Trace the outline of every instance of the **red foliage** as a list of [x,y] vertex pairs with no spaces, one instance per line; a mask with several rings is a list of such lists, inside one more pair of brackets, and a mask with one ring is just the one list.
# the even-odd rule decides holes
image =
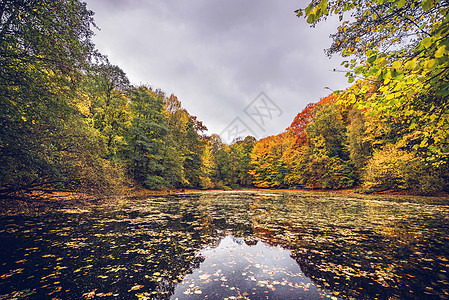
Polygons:
[[307,126],[314,118],[318,109],[315,108],[325,106],[331,103],[334,103],[336,99],[335,95],[332,94],[328,96],[320,99],[320,101],[316,103],[310,103],[296,116],[291,125],[286,129],[292,132],[296,138],[296,144],[301,145],[307,143],[307,135],[306,130]]

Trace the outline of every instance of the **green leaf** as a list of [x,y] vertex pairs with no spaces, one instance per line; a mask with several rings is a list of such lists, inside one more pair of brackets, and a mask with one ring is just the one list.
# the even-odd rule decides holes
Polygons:
[[429,70],[433,68],[435,66],[436,62],[436,60],[435,59],[431,59],[427,61],[425,67],[425,68]]
[[406,0],[399,0],[397,4],[397,8],[399,9],[403,7],[406,3]]
[[429,10],[435,6],[435,1],[433,0],[425,0],[422,2],[422,6],[424,11],[428,11]]
[[410,60],[412,61],[407,61],[404,66],[405,69],[413,69],[415,67],[416,63],[416,61],[414,60]]
[[364,69],[364,67],[362,66],[357,67],[354,71],[356,74],[360,74],[363,73]]
[[435,56],[436,58],[440,58],[444,56],[444,55],[448,53],[447,47],[446,45],[442,45],[444,46],[439,47],[437,51],[435,52]]
[[388,62],[385,57],[384,57],[377,59],[375,63],[380,67],[384,67],[386,66]]
[[367,59],[367,63],[371,64],[377,59],[377,55],[375,54],[371,56]]
[[422,45],[427,49],[432,45],[432,39],[429,37],[427,37],[423,39],[420,43]]
[[326,0],[322,1],[321,0],[320,7],[323,12],[327,9],[328,1]]
[[305,8],[305,13],[307,16],[310,15],[311,12],[313,8],[312,4],[311,4]]
[[310,14],[309,16],[308,14],[307,23],[311,24],[314,23],[315,19],[315,15],[314,14]]
[[393,68],[399,70],[401,68],[402,64],[402,62],[400,61],[395,61],[392,65]]
[[440,96],[444,96],[443,97],[449,96],[449,84],[441,84],[440,88],[437,90],[436,94]]

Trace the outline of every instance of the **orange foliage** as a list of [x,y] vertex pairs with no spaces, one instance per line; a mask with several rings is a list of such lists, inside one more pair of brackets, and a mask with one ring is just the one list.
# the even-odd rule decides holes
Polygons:
[[337,96],[332,94],[319,100],[321,101],[315,103],[310,103],[296,116],[291,125],[286,129],[296,136],[296,144],[301,145],[307,143],[307,138],[306,129],[308,124],[313,120],[315,116],[317,111],[316,107],[321,107],[327,105],[331,103],[335,103]]
[[284,186],[284,180],[287,170],[287,164],[285,163],[284,156],[289,150],[293,142],[291,132],[284,132],[278,135],[267,137],[256,142],[251,155],[252,163],[252,168],[249,172],[253,178],[253,184],[258,187],[265,188],[279,188]]

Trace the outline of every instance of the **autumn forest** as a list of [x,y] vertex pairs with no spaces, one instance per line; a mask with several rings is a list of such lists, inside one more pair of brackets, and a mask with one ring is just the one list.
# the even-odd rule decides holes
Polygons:
[[295,20],[313,28],[330,17],[340,19],[326,54],[343,56],[341,67],[351,86],[302,107],[299,100],[295,119],[286,121],[285,131],[259,140],[252,136],[240,137],[227,145],[218,134],[209,134],[201,118],[188,112],[176,95],[148,85],[133,85],[125,72],[96,49],[92,39],[97,28],[93,13],[81,0],[1,0],[0,11],[0,299],[332,299],[449,299],[449,0],[312,0],[308,6],[291,13]]
[[131,84],[123,70],[97,51],[91,40],[95,26],[93,15],[81,1],[3,1],[0,5],[1,24],[0,31],[0,195],[4,197],[30,197],[54,191],[81,191],[86,192],[120,190],[123,186],[153,189],[184,188],[218,189],[261,188],[288,189],[335,189],[354,188],[366,192],[393,190],[406,190],[426,195],[449,191],[449,110],[448,106],[449,86],[449,33],[447,1],[313,1],[307,8],[296,11],[299,17],[305,16],[308,23],[315,25],[330,15],[344,16],[351,12],[353,19],[342,23],[333,36],[333,43],[327,51],[329,55],[340,53],[347,59],[342,65],[352,86],[347,90],[336,92],[305,107],[282,133],[259,140],[248,135],[227,146],[217,134],[205,135],[206,125],[182,107],[181,100],[149,86]]

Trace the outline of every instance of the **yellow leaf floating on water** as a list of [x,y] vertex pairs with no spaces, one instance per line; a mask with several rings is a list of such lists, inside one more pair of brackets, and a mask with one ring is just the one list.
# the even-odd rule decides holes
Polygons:
[[135,285],[127,292],[138,290],[142,288],[143,287],[145,286],[143,285]]

